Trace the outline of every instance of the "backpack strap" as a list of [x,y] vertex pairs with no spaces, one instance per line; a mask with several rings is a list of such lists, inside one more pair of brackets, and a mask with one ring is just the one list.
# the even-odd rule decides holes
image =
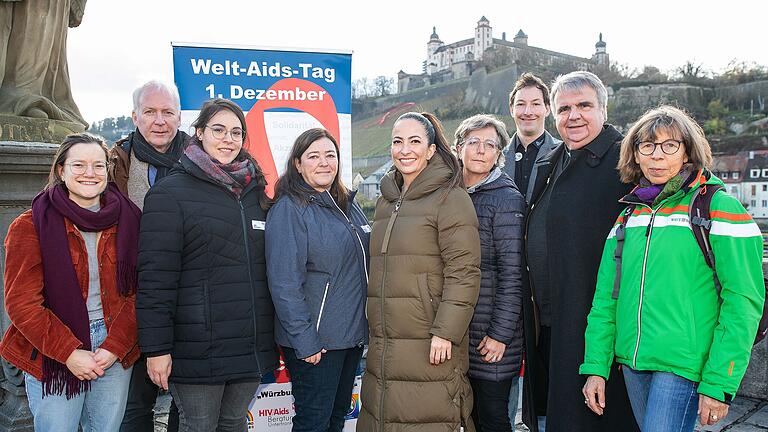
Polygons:
[[713,196],[719,191],[725,189],[720,185],[705,185],[698,186],[689,206],[689,219],[693,233],[699,247],[704,255],[705,261],[712,271],[713,279],[718,295],[720,294],[722,287],[716,272],[715,261],[715,257],[709,241],[709,234],[711,230],[712,222],[710,215],[710,207]]
[[616,240],[616,247],[614,253],[614,259],[616,266],[614,284],[612,293],[612,297],[614,300],[618,298],[621,280],[621,265],[623,249],[625,238],[627,221],[635,209],[635,205],[631,203],[624,211],[622,215],[622,220],[616,228],[615,236]]

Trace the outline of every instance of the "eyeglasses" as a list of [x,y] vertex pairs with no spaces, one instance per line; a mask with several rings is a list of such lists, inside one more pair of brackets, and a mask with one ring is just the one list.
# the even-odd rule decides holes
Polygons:
[[94,174],[102,176],[106,175],[109,164],[105,162],[96,162],[90,165],[82,162],[72,162],[64,165],[69,166],[72,173],[76,175],[81,175],[86,173],[89,166],[92,168]]
[[660,143],[653,142],[649,141],[641,142],[637,144],[637,148],[639,153],[646,156],[649,156],[653,154],[657,146],[660,147],[663,153],[668,155],[672,155],[678,152],[682,145],[682,141],[674,140],[670,139]]
[[463,141],[463,145],[465,145],[472,150],[477,151],[478,147],[482,144],[484,151],[489,152],[498,149],[499,144],[497,141],[490,139],[484,141],[477,137],[472,136],[468,138]]
[[233,141],[242,141],[244,137],[244,131],[239,128],[234,128],[228,131],[225,127],[218,125],[211,126],[207,125],[205,127],[210,129],[214,138],[217,139],[224,139],[228,133]]

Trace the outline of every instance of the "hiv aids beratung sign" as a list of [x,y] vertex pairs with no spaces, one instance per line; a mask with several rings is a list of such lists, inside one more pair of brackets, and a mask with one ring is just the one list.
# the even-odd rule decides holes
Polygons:
[[[272,196],[277,178],[283,173],[293,141],[305,130],[315,127],[324,127],[339,141],[342,180],[348,185],[352,184],[351,141],[351,52],[334,50],[255,48],[238,46],[181,43],[173,42],[174,81],[179,90],[182,115],[182,130],[188,131],[204,102],[213,98],[223,97],[237,103],[246,114],[247,137],[244,146],[254,156],[265,173],[268,184],[267,192]],[[281,367],[274,373],[264,377],[247,413],[248,431],[290,432],[292,418],[295,413],[289,375],[281,358]],[[360,368],[356,380],[344,431],[354,431],[359,408]]]
[[219,97],[227,98],[238,104],[245,111],[248,134],[245,146],[257,160],[266,175],[270,196],[278,176],[284,171],[290,149],[296,137],[309,128],[324,127],[336,138],[340,145],[341,177],[348,186],[352,183],[351,142],[351,51],[332,50],[257,48],[223,45],[207,45],[173,42],[174,79],[180,93],[183,130],[187,130],[205,101]]

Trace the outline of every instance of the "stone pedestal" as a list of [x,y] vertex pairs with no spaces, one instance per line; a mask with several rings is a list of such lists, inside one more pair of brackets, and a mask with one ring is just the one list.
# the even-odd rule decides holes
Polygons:
[[[57,144],[37,142],[18,142],[3,140],[10,130],[15,133],[22,129],[8,129],[11,125],[5,123],[5,116],[0,116],[0,128],[3,132],[0,136],[0,196],[0,238],[4,239],[10,224],[17,216],[30,207],[31,200],[46,184],[53,157],[58,148]],[[23,378],[19,370],[3,360],[0,378],[0,431],[33,431],[32,417],[29,410],[23,385]],[[0,296],[0,327],[3,335],[10,322],[6,314],[2,296]],[[5,252],[4,243],[0,247],[0,288],[4,289],[2,276],[4,272]]]
[[83,132],[85,129],[82,124],[55,120],[15,116],[4,114],[0,114],[0,141],[11,142],[21,142],[32,143],[36,142],[51,143],[61,143],[65,137],[70,134]]

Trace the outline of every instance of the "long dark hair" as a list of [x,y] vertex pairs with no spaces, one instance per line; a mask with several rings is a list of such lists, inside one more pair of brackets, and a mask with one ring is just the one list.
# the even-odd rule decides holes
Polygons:
[[322,138],[327,138],[333,143],[337,153],[338,166],[338,170],[333,182],[330,187],[329,192],[340,208],[346,211],[348,200],[348,191],[341,179],[340,173],[341,169],[339,144],[334,136],[328,131],[322,128],[313,128],[302,133],[295,141],[291,150],[290,155],[286,163],[286,168],[284,173],[279,179],[276,185],[276,199],[283,195],[287,195],[303,203],[308,204],[308,196],[306,183],[296,167],[296,162],[301,160],[301,157],[313,143]]
[[451,170],[452,176],[442,185],[446,187],[446,192],[453,188],[463,184],[462,169],[457,158],[450,149],[450,146],[446,137],[441,123],[437,117],[431,113],[425,112],[420,113],[414,112],[408,112],[403,114],[397,119],[395,123],[407,119],[412,119],[417,121],[423,125],[427,134],[428,144],[435,144],[437,153]]
[[[243,132],[243,145],[240,151],[234,160],[239,161],[247,159],[255,166],[255,177],[250,181],[255,181],[257,186],[262,186],[262,192],[259,197],[260,206],[265,210],[271,205],[271,201],[264,191],[267,184],[265,177],[262,170],[257,162],[246,149],[248,142],[247,126],[244,113],[238,105],[228,99],[219,98],[206,101],[201,108],[198,116],[191,125],[197,131],[203,130],[213,116],[222,111],[226,110],[231,112],[237,117],[241,124]],[[196,145],[203,149],[202,143],[196,133],[192,133],[186,145]]]

